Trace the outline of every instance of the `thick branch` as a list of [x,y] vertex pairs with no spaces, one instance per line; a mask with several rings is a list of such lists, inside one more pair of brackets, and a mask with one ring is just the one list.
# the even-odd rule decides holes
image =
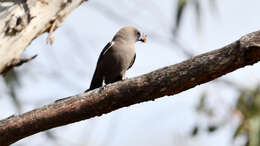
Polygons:
[[8,65],[14,60],[19,58],[26,47],[30,44],[33,39],[38,37],[41,34],[45,32],[49,32],[51,28],[57,28],[58,26],[53,27],[54,22],[58,22],[61,23],[71,11],[81,4],[85,0],[0,0],[0,62],[0,74],[7,70]]
[[34,110],[21,115],[13,116],[0,121],[0,145],[3,146],[13,143],[23,138],[44,130],[68,124],[101,115],[123,107],[146,101],[153,100],[168,95],[173,95],[214,79],[247,65],[252,65],[260,60],[260,31],[246,35],[236,42],[235,42],[218,50],[203,54],[181,63],[163,68],[144,75],[123,81],[121,81],[108,85],[104,88],[100,88],[89,92],[69,97],[63,100],[60,100],[54,103]]

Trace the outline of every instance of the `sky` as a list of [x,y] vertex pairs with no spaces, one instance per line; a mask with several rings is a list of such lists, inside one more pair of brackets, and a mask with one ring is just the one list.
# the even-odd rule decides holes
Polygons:
[[[88,88],[94,71],[98,55],[106,44],[121,27],[131,25],[137,28],[148,35],[148,42],[144,44],[140,43],[136,44],[137,52],[137,57],[133,67],[126,73],[129,78],[141,75],[163,67],[181,62],[187,58],[182,52],[179,46],[171,41],[171,32],[174,22],[173,18],[175,13],[174,9],[177,5],[171,0],[158,1],[152,0],[127,0],[115,1],[93,0],[84,3],[71,14],[55,32],[55,40],[53,45],[46,45],[47,34],[40,35],[26,50],[24,56],[39,55],[35,60],[17,69],[20,73],[20,85],[17,92],[20,99],[24,106],[21,111],[25,112],[52,102],[57,99],[81,93]],[[232,144],[231,138],[238,121],[235,117],[231,117],[227,111],[234,105],[238,94],[233,88],[221,83],[210,82],[173,96],[164,97],[159,99],[123,108],[102,116],[60,127],[50,130],[58,139],[56,143],[50,140],[42,133],[34,135],[17,142],[14,146],[27,145],[32,145],[36,146],[47,145],[53,146],[57,145],[68,146],[74,145],[81,146],[119,146],[123,145],[130,146],[156,145],[173,146],[219,146],[228,146]],[[193,8],[188,8],[185,12],[178,37],[174,38],[196,55],[220,48],[238,39],[245,34],[258,30],[260,26],[260,19],[258,19],[260,1],[256,0],[245,1],[239,0],[216,0],[216,10],[212,11],[207,0],[201,0],[202,4],[201,28],[198,29]],[[208,105],[217,111],[217,117],[224,117],[230,120],[226,124],[214,133],[209,134],[204,132],[195,137],[189,137],[192,128],[197,124],[205,128],[210,121],[206,118],[196,113],[195,108],[202,93],[209,95]],[[254,87],[260,80],[260,63],[251,66],[242,68],[222,77],[222,79],[230,80],[243,87]],[[17,112],[13,106],[12,102],[5,94],[0,100],[0,115],[1,119]],[[7,88],[0,81],[1,92],[6,94]]]

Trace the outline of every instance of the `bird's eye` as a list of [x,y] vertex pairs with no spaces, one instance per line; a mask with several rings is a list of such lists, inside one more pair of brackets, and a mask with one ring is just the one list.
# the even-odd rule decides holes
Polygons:
[[140,35],[140,32],[137,32],[137,36],[140,37],[141,33]]

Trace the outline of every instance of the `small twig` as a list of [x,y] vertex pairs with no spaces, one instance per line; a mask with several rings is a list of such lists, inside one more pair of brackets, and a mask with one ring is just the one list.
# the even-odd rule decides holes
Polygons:
[[28,62],[32,60],[37,57],[37,54],[29,58],[22,58],[14,59],[9,63],[8,63],[4,69],[0,74],[5,74],[11,69],[14,67],[16,67]]
[[42,4],[47,5],[49,5],[47,4],[49,3],[44,0],[39,0]]
[[48,44],[52,45],[54,41],[55,38],[53,33],[56,28],[60,25],[60,23],[58,19],[55,19],[51,25],[47,39],[47,44]]

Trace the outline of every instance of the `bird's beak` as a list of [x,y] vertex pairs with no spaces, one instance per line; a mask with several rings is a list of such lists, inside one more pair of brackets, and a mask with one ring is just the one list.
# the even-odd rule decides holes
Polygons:
[[147,41],[146,37],[148,37],[144,34],[143,34],[139,37],[138,41],[140,41],[144,43]]

